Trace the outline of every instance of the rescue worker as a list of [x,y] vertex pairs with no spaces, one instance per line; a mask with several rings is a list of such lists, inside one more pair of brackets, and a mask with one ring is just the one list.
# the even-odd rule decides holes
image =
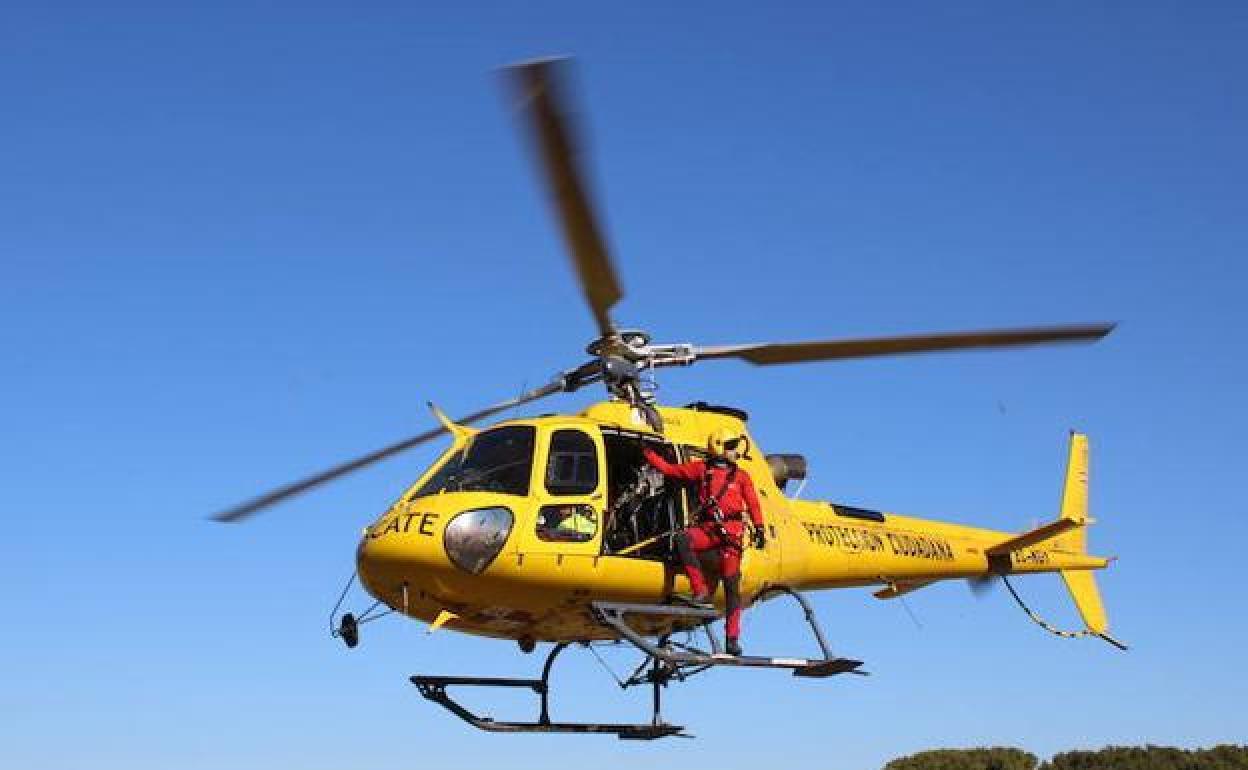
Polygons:
[[542,510],[538,535],[540,539],[571,542],[582,542],[592,539],[598,527],[592,509],[582,505],[549,506]]
[[694,459],[681,464],[672,464],[647,447],[643,452],[646,461],[666,477],[697,483],[699,504],[693,525],[676,535],[675,542],[693,593],[693,602],[706,603],[712,598],[696,554],[715,550],[720,562],[720,573],[724,584],[727,615],[725,622],[726,651],[737,657],[742,651],[739,643],[741,614],[740,565],[744,545],[743,538],[747,511],[753,525],[755,548],[765,548],[764,518],[750,475],[736,464],[745,451],[746,437],[727,428],[719,428],[708,437],[708,460]]
[[569,505],[563,507],[559,514],[560,518],[555,524],[554,529],[560,539],[576,542],[583,542],[592,539],[597,529],[597,525],[592,508],[582,505]]

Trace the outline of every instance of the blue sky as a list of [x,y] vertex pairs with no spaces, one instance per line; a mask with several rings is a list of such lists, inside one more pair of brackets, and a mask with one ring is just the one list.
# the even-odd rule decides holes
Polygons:
[[[1041,753],[1113,743],[1199,745],[1244,740],[1243,496],[1248,368],[1244,361],[1248,179],[1248,8],[1241,3],[624,3],[120,3],[7,3],[0,12],[0,307],[3,584],[9,588],[0,678],[0,764],[28,768],[397,768],[434,764],[535,768],[584,759],[604,768],[708,761],[730,769],[790,758],[810,767],[868,768],[922,747],[1009,744]],[[717,672],[670,693],[668,715],[701,737],[658,744],[477,734],[419,699],[405,680],[410,672],[526,675],[537,663],[511,646],[384,620],[349,654],[326,635],[327,614],[350,567],[356,535],[438,452],[432,445],[234,528],[202,517],[261,489],[428,427],[427,398],[456,413],[500,399],[575,362],[592,329],[494,70],[510,60],[575,53],[597,194],[628,293],[616,316],[668,340],[708,344],[1106,319],[1122,326],[1099,346],[758,369],[726,362],[666,374],[661,395],[671,404],[702,398],[746,407],[765,451],[803,451],[812,463],[807,495],[1014,530],[1054,515],[1069,428],[1092,434],[1093,549],[1122,557],[1101,579],[1114,630],[1134,649],[1052,639],[1028,623],[1002,592],[977,602],[960,583],[915,593],[906,608],[851,590],[815,598],[837,648],[866,660],[873,678],[808,683],[759,672]],[[585,656],[564,668],[556,716],[639,717],[645,697],[624,697]],[[746,616],[747,641],[755,650],[801,653],[796,613],[771,605]],[[1039,610],[1068,625],[1076,620],[1056,577],[1019,581]],[[550,405],[579,409],[588,392]]]

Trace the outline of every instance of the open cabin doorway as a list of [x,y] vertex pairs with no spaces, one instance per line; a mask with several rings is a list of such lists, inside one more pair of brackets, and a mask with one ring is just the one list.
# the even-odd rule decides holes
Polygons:
[[608,483],[603,554],[669,562],[674,556],[674,536],[685,526],[688,496],[682,485],[668,481],[647,463],[642,454],[643,447],[653,450],[672,462],[680,462],[673,445],[649,435],[611,428],[603,428]]

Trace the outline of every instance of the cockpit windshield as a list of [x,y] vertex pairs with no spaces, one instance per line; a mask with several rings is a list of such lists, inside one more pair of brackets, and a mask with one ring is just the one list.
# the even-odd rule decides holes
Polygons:
[[534,451],[536,430],[534,426],[520,425],[497,428],[477,434],[466,447],[450,456],[412,497],[417,498],[446,492],[469,491],[482,491],[521,496],[528,496]]

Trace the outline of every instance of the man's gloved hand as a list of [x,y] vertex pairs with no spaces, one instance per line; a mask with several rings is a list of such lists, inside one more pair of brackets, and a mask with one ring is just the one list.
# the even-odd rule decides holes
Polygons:
[[766,537],[763,529],[759,528],[753,530],[753,546],[757,549],[761,550],[765,548],[766,542]]

